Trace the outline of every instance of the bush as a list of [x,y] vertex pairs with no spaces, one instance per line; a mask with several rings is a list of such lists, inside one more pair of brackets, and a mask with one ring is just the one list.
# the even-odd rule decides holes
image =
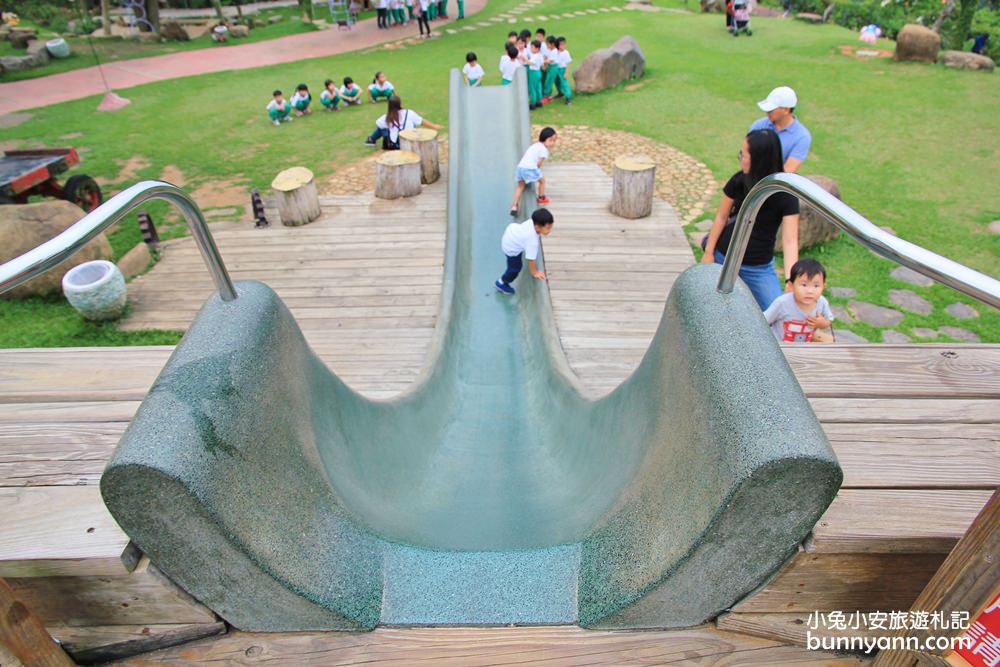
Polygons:
[[[979,9],[975,14],[972,23],[971,33],[973,37],[980,34],[986,34],[990,36],[986,48],[983,53],[996,61],[1000,62],[1000,8],[994,9],[986,7]],[[970,50],[973,40],[969,40],[964,50]]]

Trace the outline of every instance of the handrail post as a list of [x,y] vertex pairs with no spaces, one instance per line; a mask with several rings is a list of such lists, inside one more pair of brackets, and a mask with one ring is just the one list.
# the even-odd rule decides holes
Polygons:
[[831,223],[870,250],[886,258],[916,271],[1000,310],[1000,281],[903,239],[888,233],[812,181],[798,174],[778,173],[763,178],[748,193],[740,209],[717,287],[718,292],[727,294],[732,292],[753,226],[760,209],[769,196],[779,192],[786,192],[806,201]]
[[162,181],[149,180],[138,183],[119,193],[53,238],[25,253],[0,265],[0,293],[5,292],[63,262],[104,231],[124,218],[128,213],[151,200],[164,200],[178,208],[184,217],[222,300],[231,301],[237,299],[237,293],[206,222],[196,202],[180,188]]

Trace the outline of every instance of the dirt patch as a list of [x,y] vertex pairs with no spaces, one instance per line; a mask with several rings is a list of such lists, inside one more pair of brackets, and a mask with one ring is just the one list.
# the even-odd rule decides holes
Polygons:
[[175,165],[168,165],[163,168],[159,179],[183,188],[186,184],[186,181],[182,171]]
[[79,138],[85,135],[81,132],[73,132],[59,136],[60,139],[69,140]]
[[120,169],[119,173],[116,177],[109,179],[99,177],[95,180],[101,185],[118,184],[129,182],[130,184],[138,179],[140,171],[151,166],[151,161],[146,157],[139,155],[134,155],[124,162],[117,160],[116,161]]
[[853,58],[857,60],[869,60],[873,58],[892,58],[894,54],[890,51],[873,47],[869,45],[860,46],[856,45],[839,45],[837,48],[841,55]]
[[[339,167],[333,174],[317,179],[317,187],[320,194],[332,195],[341,194],[354,194],[366,192],[373,192],[375,187],[375,160],[380,153],[381,149],[375,149],[370,155],[358,160]],[[439,166],[444,177],[447,173],[448,140],[446,135],[440,135],[438,139],[439,149]]]
[[11,150],[17,150],[22,147],[24,142],[20,140],[9,140],[5,141],[0,141],[0,152]]
[[29,113],[9,113],[0,115],[0,128],[8,128],[17,126],[31,119],[33,115]]
[[201,208],[221,208],[238,206],[242,207],[249,204],[249,190],[244,179],[239,178],[226,179],[205,183],[192,192],[192,196]]
[[626,85],[624,88],[627,91],[633,91],[641,88],[648,84],[648,81],[645,81]]

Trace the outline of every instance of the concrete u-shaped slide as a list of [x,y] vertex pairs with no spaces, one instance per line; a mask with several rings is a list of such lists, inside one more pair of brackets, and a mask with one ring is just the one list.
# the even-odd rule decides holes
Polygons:
[[370,401],[354,392],[313,355],[288,309],[267,286],[254,282],[238,283],[239,299],[224,304],[216,295],[208,301],[147,396],[102,477],[103,498],[122,527],[163,571],[233,625],[246,630],[369,629],[379,624],[571,624],[607,628],[676,627],[703,623],[767,581],[796,550],[838,490],[843,475],[823,432],[748,290],[741,283],[729,296],[716,292],[717,266],[693,266],[676,281],[654,339],[635,373],[599,401],[584,398],[562,352],[545,283],[522,273],[514,298],[497,293],[492,284],[504,267],[498,241],[506,225],[515,164],[530,140],[524,77],[511,86],[469,89],[451,72],[448,238],[440,313],[425,372],[411,390],[392,401]]

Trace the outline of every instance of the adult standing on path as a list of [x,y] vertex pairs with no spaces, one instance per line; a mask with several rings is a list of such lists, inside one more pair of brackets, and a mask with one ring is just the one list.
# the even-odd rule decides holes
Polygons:
[[[774,269],[774,248],[777,231],[781,225],[784,271],[786,281],[790,276],[790,269],[798,260],[799,199],[789,193],[780,192],[770,196],[758,212],[739,270],[739,276],[748,286],[761,309],[765,310],[783,291]],[[756,183],[768,175],[782,171],[781,148],[778,137],[772,129],[752,130],[744,140],[739,155],[740,170],[735,173],[724,186],[722,200],[704,245],[703,263],[723,263],[730,248],[736,217],[748,193]]]
[[[417,4],[415,10],[417,17],[420,38],[430,38],[432,34],[429,22],[430,0],[414,0]],[[425,34],[426,27],[426,36]]]
[[793,89],[783,85],[772,90],[765,100],[758,103],[759,108],[767,113],[767,116],[756,121],[749,127],[750,131],[768,129],[775,131],[780,141],[784,172],[796,173],[806,159],[811,145],[811,133],[794,115],[794,110],[797,104],[797,97]]

